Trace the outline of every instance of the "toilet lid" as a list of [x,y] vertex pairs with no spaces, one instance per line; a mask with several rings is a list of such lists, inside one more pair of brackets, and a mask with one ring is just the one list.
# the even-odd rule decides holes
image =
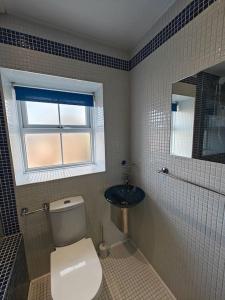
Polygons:
[[102,280],[102,270],[100,262],[91,239],[84,239],[71,245],[59,248],[55,251],[51,253],[51,291],[53,300],[90,300],[94,298],[98,292],[100,288]]

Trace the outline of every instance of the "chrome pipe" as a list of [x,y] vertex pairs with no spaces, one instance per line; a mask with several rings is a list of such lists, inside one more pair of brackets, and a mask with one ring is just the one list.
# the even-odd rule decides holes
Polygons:
[[121,208],[122,218],[122,231],[127,237],[128,233],[128,208]]

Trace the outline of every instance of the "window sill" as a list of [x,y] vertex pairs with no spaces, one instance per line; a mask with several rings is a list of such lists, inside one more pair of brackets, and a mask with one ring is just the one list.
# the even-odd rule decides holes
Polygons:
[[66,167],[53,169],[41,170],[26,172],[27,173],[16,174],[16,185],[18,186],[30,184],[39,183],[49,181],[66,178],[79,176],[97,173],[104,172],[105,172],[105,164],[103,163],[102,165],[98,164],[99,165],[93,164],[86,165],[80,166]]

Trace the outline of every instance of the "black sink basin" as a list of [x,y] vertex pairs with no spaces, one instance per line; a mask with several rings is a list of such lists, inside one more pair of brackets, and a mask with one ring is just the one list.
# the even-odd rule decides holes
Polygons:
[[107,201],[116,206],[123,208],[128,208],[136,205],[142,201],[144,199],[145,195],[144,191],[138,187],[131,185],[118,185],[108,188],[105,192],[105,197]]

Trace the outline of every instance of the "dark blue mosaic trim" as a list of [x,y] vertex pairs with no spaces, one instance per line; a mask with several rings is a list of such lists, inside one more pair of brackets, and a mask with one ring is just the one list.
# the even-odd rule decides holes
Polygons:
[[174,35],[186,25],[202,12],[215,2],[218,0],[194,0],[181,11],[169,24],[165,27],[147,44],[130,60],[130,70],[133,68],[151,54]]
[[0,240],[0,300],[4,299],[5,293],[6,295],[7,290],[10,280],[15,263],[17,255],[17,254],[21,240],[21,234],[16,234],[11,236],[2,238],[2,240]]
[[[28,274],[28,270],[27,265],[25,252],[24,243],[23,239],[21,238],[15,259],[15,261],[7,287],[7,289],[4,295],[3,299],[6,300],[27,300],[28,298],[29,286],[30,282]],[[15,242],[17,243],[17,239]]]
[[9,29],[0,27],[0,43],[6,44],[46,53],[86,62],[122,70],[129,71],[133,68],[163,44],[197,16],[217,0],[194,0],[188,5],[164,28],[147,44],[130,60],[121,59],[101,54],[56,42],[24,33],[19,32]]
[[180,81],[181,82],[190,84],[195,85],[197,85],[197,77],[191,76],[186,78],[185,78]]
[[11,45],[28,49],[42,52],[55,55],[78,60],[90,63],[114,68],[129,71],[129,61],[105,55],[82,49],[61,43],[56,42],[52,41],[42,38],[23,33],[8,29],[4,28],[0,28],[0,43]]
[[17,215],[15,194],[13,176],[10,156],[10,152],[9,148],[7,135],[5,117],[4,115],[3,102],[0,95],[0,211],[3,230],[3,235],[9,235],[14,234],[19,232],[19,227]]

